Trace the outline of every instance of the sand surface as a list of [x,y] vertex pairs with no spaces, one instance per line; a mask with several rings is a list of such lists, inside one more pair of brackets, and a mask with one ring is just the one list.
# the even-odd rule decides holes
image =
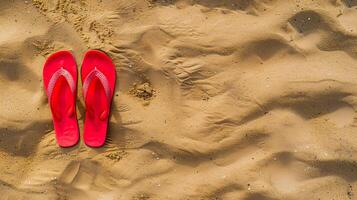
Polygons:
[[[275,199],[294,200],[342,200],[357,199],[357,0],[108,0],[0,0],[0,199],[141,200],[271,200]],[[115,62],[118,78],[107,142],[103,148],[95,149],[85,146],[82,141],[75,147],[64,149],[57,146],[50,112],[42,81],[42,66],[49,54],[62,49],[72,50],[80,70],[83,55],[87,49],[100,49],[108,53]],[[84,114],[83,96],[79,88],[77,111],[82,133]]]

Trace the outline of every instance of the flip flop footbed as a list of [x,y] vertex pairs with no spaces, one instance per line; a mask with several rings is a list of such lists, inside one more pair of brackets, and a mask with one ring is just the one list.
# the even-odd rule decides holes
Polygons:
[[107,132],[110,109],[115,87],[116,75],[115,67],[111,59],[103,52],[94,50],[89,50],[85,56],[82,65],[82,71],[83,94],[86,106],[86,114],[84,126],[84,133],[83,135],[84,141],[88,146],[95,147],[101,147],[105,142]]
[[63,147],[67,147],[75,145],[79,139],[79,133],[76,112],[77,75],[77,70],[76,63],[72,55],[69,51],[60,51],[51,55],[46,62],[43,69],[43,79],[45,88],[52,114],[54,127],[58,144]]

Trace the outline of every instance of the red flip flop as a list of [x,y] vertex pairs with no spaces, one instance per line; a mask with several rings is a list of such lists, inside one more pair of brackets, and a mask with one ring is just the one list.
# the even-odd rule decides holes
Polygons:
[[82,65],[81,75],[83,86],[83,94],[86,107],[86,114],[84,126],[84,132],[83,136],[85,144],[92,147],[99,147],[104,145],[106,137],[109,117],[110,109],[115,87],[116,75],[115,66],[109,56],[102,52],[97,50],[90,50],[85,54]]
[[58,51],[50,56],[44,64],[43,73],[43,79],[46,92],[53,117],[53,121],[57,142],[62,147],[69,147],[75,145],[79,139],[79,132],[76,113],[77,80],[77,70],[76,63],[72,54],[68,51]]

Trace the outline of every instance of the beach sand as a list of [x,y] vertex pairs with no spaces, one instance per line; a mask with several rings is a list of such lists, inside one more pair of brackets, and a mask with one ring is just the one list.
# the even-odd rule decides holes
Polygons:
[[[0,0],[0,199],[141,200],[271,200],[275,199],[294,200],[342,200],[357,199],[357,0],[101,0]],[[81,141],[73,148],[60,148],[56,143],[51,114],[42,81],[42,69],[47,56],[59,50],[71,50],[75,56],[80,70],[83,55],[89,49],[102,49],[114,60],[118,77],[106,145],[101,148],[89,148]],[[79,126],[83,134],[84,108],[81,82],[79,82],[77,110]]]

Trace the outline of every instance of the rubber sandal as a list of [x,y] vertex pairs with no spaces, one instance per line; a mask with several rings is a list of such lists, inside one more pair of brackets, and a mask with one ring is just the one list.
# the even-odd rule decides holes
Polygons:
[[56,139],[59,146],[64,147],[69,147],[75,145],[79,139],[79,132],[76,113],[77,79],[77,67],[73,55],[68,51],[58,51],[50,56],[45,62],[43,70],[43,79],[45,88],[52,114],[54,127],[56,135]]
[[83,136],[85,144],[92,147],[99,147],[104,145],[106,137],[109,117],[111,104],[114,92],[116,79],[116,73],[115,66],[110,58],[103,52],[96,50],[89,50],[85,55],[83,60],[81,72],[81,77],[83,85],[83,95],[86,107],[86,115],[84,125],[84,132]]

